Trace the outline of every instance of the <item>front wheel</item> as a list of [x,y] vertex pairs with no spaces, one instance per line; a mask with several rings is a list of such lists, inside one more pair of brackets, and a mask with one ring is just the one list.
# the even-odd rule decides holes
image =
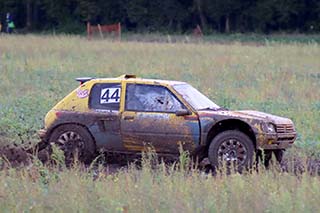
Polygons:
[[253,160],[254,152],[254,148],[253,141],[245,134],[237,130],[228,130],[219,134],[212,140],[208,150],[208,154],[209,160],[211,164],[214,168],[220,168],[225,165],[228,169],[232,167],[239,171],[244,167],[251,167]]
[[95,145],[93,140],[89,132],[83,127],[78,125],[73,124],[63,125],[56,128],[52,133],[48,142],[52,143],[52,142],[60,148],[64,153],[66,166],[70,166],[74,161],[74,160],[78,160],[83,163],[88,164],[92,161],[95,151]]

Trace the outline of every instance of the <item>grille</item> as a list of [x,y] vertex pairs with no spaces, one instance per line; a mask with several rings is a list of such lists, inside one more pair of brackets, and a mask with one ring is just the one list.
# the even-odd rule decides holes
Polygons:
[[279,136],[278,140],[276,141],[281,142],[286,141],[290,142],[294,140],[295,138],[295,136],[291,136],[283,137]]
[[276,128],[277,133],[291,133],[295,132],[294,126],[291,124],[279,124],[281,125],[277,125]]
[[296,135],[295,129],[293,125],[294,124],[278,124],[276,127],[276,129],[278,136],[277,142],[286,142],[293,143],[295,139]]

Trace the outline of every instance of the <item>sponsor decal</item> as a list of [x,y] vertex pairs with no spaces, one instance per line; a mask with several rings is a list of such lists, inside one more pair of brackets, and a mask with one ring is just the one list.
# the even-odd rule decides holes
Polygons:
[[83,90],[79,89],[77,91],[77,97],[82,98],[86,98],[89,94],[89,90],[87,89]]

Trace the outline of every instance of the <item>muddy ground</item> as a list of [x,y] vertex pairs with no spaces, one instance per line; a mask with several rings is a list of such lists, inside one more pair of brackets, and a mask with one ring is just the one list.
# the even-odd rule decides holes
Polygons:
[[[14,144],[10,145],[0,146],[0,169],[7,167],[21,168],[32,164],[35,159],[39,159],[42,163],[46,164],[50,164],[53,160],[50,158],[51,150],[47,148],[40,151],[35,150],[34,148],[30,149],[26,149]],[[276,161],[273,162],[274,166],[276,164],[277,168],[279,168],[279,171],[287,172],[291,172],[295,174],[302,174],[306,172],[312,175],[320,175],[320,157],[302,157],[291,153],[289,154],[285,154],[283,159],[280,165],[275,163]],[[104,159],[104,163],[107,173],[113,173],[127,166],[128,159],[125,157],[121,158],[112,158],[108,157]],[[199,169],[208,172],[212,169],[207,158],[199,163]]]

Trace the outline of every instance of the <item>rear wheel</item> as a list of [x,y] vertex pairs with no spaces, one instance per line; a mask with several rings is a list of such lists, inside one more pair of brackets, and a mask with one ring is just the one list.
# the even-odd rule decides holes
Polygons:
[[217,135],[212,141],[209,147],[208,154],[209,160],[211,164],[214,168],[221,168],[225,166],[230,169],[230,168],[234,168],[240,172],[244,167],[249,167],[252,165],[254,153],[254,146],[252,140],[245,134],[237,130],[227,130]]
[[52,133],[48,142],[52,143],[52,142],[60,148],[64,153],[66,166],[70,166],[76,159],[83,163],[87,164],[91,163],[94,156],[95,150],[95,145],[93,140],[89,132],[83,127],[78,125],[73,124],[63,125],[56,128]]

